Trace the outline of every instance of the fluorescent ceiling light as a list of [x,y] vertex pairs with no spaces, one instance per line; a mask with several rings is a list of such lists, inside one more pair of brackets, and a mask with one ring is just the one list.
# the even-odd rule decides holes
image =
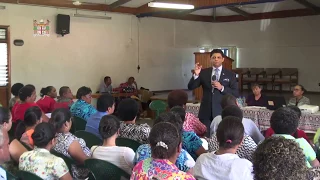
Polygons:
[[155,2],[152,2],[148,3],[148,5],[149,7],[162,8],[179,9],[194,9],[194,6],[193,5],[185,4],[181,4],[167,3]]
[[112,18],[108,16],[97,16],[93,15],[79,14],[77,13],[72,15],[75,17],[79,17],[88,18],[100,19],[104,19],[111,20]]

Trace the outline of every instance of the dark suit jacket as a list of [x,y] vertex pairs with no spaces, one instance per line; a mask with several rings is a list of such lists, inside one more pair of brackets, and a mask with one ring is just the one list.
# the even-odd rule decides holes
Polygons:
[[227,94],[231,94],[235,96],[236,97],[238,97],[238,86],[235,75],[234,73],[226,69],[222,68],[222,70],[219,81],[224,87],[224,91],[220,92],[218,89],[214,89],[214,93],[212,93],[211,77],[212,73],[212,67],[204,69],[202,69],[198,77],[195,81],[194,77],[191,78],[188,84],[188,88],[189,90],[193,90],[201,86],[202,86],[203,90],[203,96],[199,112],[199,119],[211,120],[216,116],[221,114],[222,109],[220,103],[223,95]]

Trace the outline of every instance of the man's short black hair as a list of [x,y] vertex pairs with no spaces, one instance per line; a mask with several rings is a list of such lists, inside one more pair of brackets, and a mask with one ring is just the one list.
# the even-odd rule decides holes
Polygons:
[[220,102],[222,109],[223,109],[228,106],[233,105],[237,105],[236,101],[237,101],[236,97],[230,94],[227,94],[223,96],[221,100],[221,104]]
[[105,112],[109,109],[107,108],[111,108],[113,106],[114,102],[114,97],[110,94],[104,94],[100,96],[97,101],[97,110],[100,112]]
[[139,107],[137,102],[134,99],[128,98],[121,101],[118,106],[118,117],[123,121],[130,121],[135,120],[133,119],[137,117],[139,111]]
[[242,120],[243,118],[243,113],[241,109],[237,106],[236,105],[232,105],[230,106],[226,106],[228,107],[224,108],[221,114],[222,118],[223,119],[228,116],[233,116],[238,118]]
[[293,105],[289,106],[287,106],[296,112],[299,118],[300,118],[302,114],[300,108],[296,106],[291,106]]
[[213,49],[210,53],[210,57],[212,57],[212,55],[216,53],[220,53],[223,58],[225,56],[222,50],[220,49]]
[[290,135],[296,132],[299,122],[299,118],[296,112],[290,108],[288,107],[282,107],[273,112],[273,113],[270,120],[271,127],[277,135],[278,134],[288,134]]

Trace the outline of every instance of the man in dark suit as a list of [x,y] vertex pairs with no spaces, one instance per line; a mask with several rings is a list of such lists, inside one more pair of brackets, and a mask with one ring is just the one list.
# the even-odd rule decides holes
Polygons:
[[213,49],[210,54],[211,60],[213,67],[202,69],[202,66],[198,63],[195,65],[193,77],[190,80],[188,84],[188,89],[193,90],[201,86],[203,90],[203,95],[199,112],[199,118],[207,127],[207,134],[209,134],[210,128],[210,124],[213,118],[221,114],[222,109],[220,103],[223,95],[227,94],[231,94],[238,98],[238,87],[235,75],[234,73],[222,67],[222,63],[224,62],[224,56],[223,52],[219,49]]

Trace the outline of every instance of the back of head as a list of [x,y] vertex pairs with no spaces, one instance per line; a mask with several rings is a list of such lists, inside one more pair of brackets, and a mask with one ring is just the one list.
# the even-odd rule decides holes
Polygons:
[[41,109],[37,106],[33,106],[33,107],[28,108],[25,113],[24,116],[24,121],[25,125],[29,127],[34,126],[37,122],[41,120],[42,113]]
[[105,112],[109,109],[107,108],[111,108],[113,106],[114,102],[114,97],[110,94],[104,94],[100,96],[97,101],[97,110],[100,112]]
[[11,114],[9,110],[7,108],[1,107],[0,108],[0,126],[4,124],[5,123],[9,123],[10,117],[11,119]]
[[79,88],[77,92],[76,97],[77,99],[81,99],[82,96],[85,96],[91,93],[92,93],[91,89],[88,87],[83,86]]
[[222,148],[227,149],[232,148],[240,144],[242,141],[244,134],[244,128],[240,118],[232,116],[227,116],[229,117],[226,117],[220,122],[218,126],[216,135],[219,143],[219,147]]
[[296,112],[290,108],[288,107],[282,107],[273,112],[272,117],[271,115],[270,123],[272,128],[276,134],[293,134],[296,130],[298,126],[299,122],[299,118]]
[[175,125],[175,126],[180,133],[182,132],[183,128],[183,122],[179,114],[172,112],[166,112],[161,114],[155,119],[154,124],[154,126],[159,123],[167,122],[172,124]]
[[138,104],[134,99],[128,98],[121,101],[118,106],[118,117],[123,121],[131,121],[135,119],[138,114],[139,110],[139,108]]
[[186,104],[188,100],[188,95],[185,91],[181,90],[173,90],[175,91],[171,91],[168,96],[167,101],[168,105],[170,109],[175,106],[179,106],[183,107],[182,106],[186,105]]
[[59,90],[59,96],[61,97],[65,96],[63,95],[68,92],[69,88],[68,86],[62,86]]
[[107,139],[111,137],[118,132],[118,131],[120,127],[120,122],[118,118],[116,116],[112,115],[107,115],[103,116],[100,122],[99,127],[99,132],[101,136],[103,139]]
[[222,109],[223,109],[228,106],[233,105],[237,105],[236,101],[237,101],[235,96],[234,96],[230,94],[227,94],[223,96],[221,100],[221,105]]
[[11,88],[11,92],[14,96],[18,96],[19,94],[20,89],[24,87],[25,86],[21,83],[15,83]]
[[49,91],[50,93],[53,88],[53,86],[48,86],[46,87],[41,89],[40,92],[40,96],[43,97],[46,95],[48,95]]
[[272,179],[281,180],[301,180],[306,179],[307,168],[305,160],[305,156],[302,150],[297,143],[293,140],[286,139],[282,137],[273,136],[264,140],[257,148],[253,156],[253,167],[254,175],[256,180],[269,180],[271,176]]
[[300,118],[302,114],[300,108],[296,106],[287,106],[290,108],[294,111],[295,111],[295,114],[296,112],[299,118]]
[[234,105],[230,105],[230,106],[225,107],[222,112],[221,114],[222,118],[222,119],[228,116],[234,116],[240,118],[242,121],[243,116],[243,112],[242,111],[238,106]]
[[20,89],[19,94],[19,99],[22,101],[24,101],[28,98],[26,97],[31,97],[33,92],[35,91],[35,87],[32,85],[28,85],[24,86],[24,87]]
[[186,112],[184,108],[180,106],[174,106],[174,107],[170,109],[170,111],[176,113],[180,115],[178,116],[180,116],[182,121],[184,122],[185,120]]
[[63,126],[66,122],[70,122],[71,120],[71,114],[69,110],[64,108],[59,108],[57,109],[56,109],[52,112],[51,117],[49,121],[49,123],[51,123],[54,127],[56,131],[59,131]]
[[52,124],[46,123],[44,122],[39,124],[35,127],[34,132],[32,135],[32,138],[34,142],[34,145],[40,148],[44,148],[48,145],[50,141],[52,141],[55,137],[56,132]]
[[177,129],[173,124],[167,122],[163,122],[155,125],[151,130],[149,137],[150,147],[151,145],[152,158],[161,159],[168,159],[176,155],[178,146],[181,142],[181,138],[180,134]]

